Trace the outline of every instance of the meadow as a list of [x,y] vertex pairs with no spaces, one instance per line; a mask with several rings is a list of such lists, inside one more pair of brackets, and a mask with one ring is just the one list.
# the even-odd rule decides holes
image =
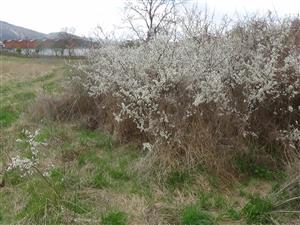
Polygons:
[[[91,129],[81,120],[72,119],[60,120],[36,117],[34,113],[39,96],[60,96],[68,85],[71,69],[65,59],[32,58],[8,56],[2,55],[0,59],[1,82],[0,87],[0,124],[1,128],[0,141],[0,184],[0,224],[6,225],[19,224],[58,224],[147,225],[166,224],[191,225],[276,224],[299,224],[299,217],[297,213],[282,208],[290,203],[288,196],[292,188],[297,193],[298,187],[290,180],[286,185],[286,170],[272,170],[245,158],[240,158],[235,161],[239,169],[248,175],[233,179],[226,180],[210,169],[200,164],[192,168],[180,169],[173,169],[165,175],[160,177],[142,174],[139,170],[141,161],[146,154],[136,142],[120,143],[108,132],[99,128]],[[30,172],[20,166],[22,161],[18,156],[36,159]]]

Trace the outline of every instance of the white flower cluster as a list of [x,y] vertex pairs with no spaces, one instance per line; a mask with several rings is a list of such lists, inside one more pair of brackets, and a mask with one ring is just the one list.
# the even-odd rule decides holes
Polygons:
[[298,149],[300,146],[300,129],[298,128],[292,127],[291,129],[287,130],[285,130],[281,131],[281,135],[280,135],[279,139],[287,143],[289,146],[290,147],[294,149],[297,149],[297,143],[298,145]]
[[36,166],[36,162],[31,159],[27,158],[20,158],[20,156],[16,156],[11,159],[11,163],[8,165],[7,170],[8,171],[10,171],[14,169],[20,169],[22,176],[29,175],[31,175],[33,173],[32,168],[35,164]]
[[146,151],[152,151],[153,146],[149,143],[143,143],[143,150]]
[[[197,24],[197,30],[182,23],[180,38],[174,39],[174,36],[160,36],[146,43],[126,48],[116,44],[108,44],[92,51],[86,64],[77,67],[81,74],[78,79],[92,98],[114,96],[119,102],[118,109],[113,113],[117,122],[121,122],[125,118],[130,118],[141,132],[147,134],[153,142],[149,145],[145,144],[144,149],[152,149],[152,145],[171,140],[180,143],[180,125],[182,121],[189,120],[196,112],[202,114],[203,105],[209,107],[219,115],[232,114],[247,122],[255,111],[262,108],[268,109],[270,104],[275,105],[273,114],[290,115],[298,107],[295,102],[300,93],[300,55],[291,35],[291,20],[276,21],[265,19],[250,20],[242,24],[236,24],[230,29],[218,28],[197,21],[189,24]],[[254,129],[246,132],[256,135]]]
[[39,162],[38,154],[39,152],[39,147],[42,145],[47,145],[47,144],[36,140],[38,135],[39,135],[39,130],[34,131],[36,132],[31,133],[31,132],[27,130],[23,130],[22,132],[25,137],[24,139],[17,139],[16,142],[25,144],[26,145],[26,149],[25,150],[29,151],[30,155],[30,156],[26,157],[22,157],[18,155],[14,157],[11,158],[11,161],[8,166],[6,170],[9,171],[16,169],[20,169],[22,176],[29,175],[33,174],[33,167],[37,166]]

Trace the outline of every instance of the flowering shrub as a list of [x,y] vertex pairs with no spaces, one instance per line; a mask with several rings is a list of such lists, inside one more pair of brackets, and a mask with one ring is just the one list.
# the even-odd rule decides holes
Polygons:
[[[94,100],[94,108],[103,116],[108,111],[113,114],[115,121],[110,121],[115,132],[128,120],[136,125],[130,132],[138,132],[142,141],[144,150],[155,155],[171,154],[170,162],[175,162],[174,157],[184,159],[191,165],[200,161],[207,163],[209,158],[211,167],[219,165],[218,159],[222,159],[226,165],[231,152],[243,147],[244,140],[256,138],[261,145],[274,144],[285,150],[283,156],[299,152],[300,78],[300,53],[299,48],[300,26],[294,26],[297,20],[287,19],[274,21],[271,17],[251,19],[243,23],[239,22],[229,27],[218,26],[208,23],[200,23],[201,18],[180,19],[181,29],[180,35],[158,36],[149,42],[126,48],[116,43],[108,43],[90,53],[86,63],[75,67],[79,75],[75,76],[73,82],[83,88],[89,97]],[[166,161],[168,157],[164,156],[160,158]]]
[[[24,140],[18,139],[16,140],[17,142],[22,144],[25,146],[25,150],[24,150],[20,153],[28,156],[24,157],[17,155],[11,158],[11,162],[9,163],[7,168],[6,171],[11,171],[15,169],[19,169],[21,173],[22,176],[31,175],[33,174],[39,164],[39,149],[41,146],[45,146],[48,144],[39,141],[38,142],[37,137],[39,134],[39,130],[34,131],[36,132],[31,133],[31,132],[27,130],[23,130],[22,132],[24,136]],[[45,171],[44,175],[47,175],[47,171]]]

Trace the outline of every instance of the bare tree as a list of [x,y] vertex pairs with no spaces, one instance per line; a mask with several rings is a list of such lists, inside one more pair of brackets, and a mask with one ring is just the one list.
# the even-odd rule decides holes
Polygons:
[[61,55],[59,56],[64,56],[65,50],[68,50],[68,55],[71,57],[74,51],[75,45],[76,40],[75,42],[76,36],[74,35],[75,31],[75,28],[69,28],[65,27],[67,28],[62,28],[60,32],[57,34],[56,38],[51,46],[54,51],[56,56]]
[[37,40],[36,43],[37,43],[35,47],[35,52],[38,56],[39,54],[44,48],[44,46],[41,40]]
[[168,30],[175,22],[176,9],[178,5],[182,4],[185,0],[127,0],[125,7],[126,12],[126,16],[125,20],[129,23],[130,27],[138,38],[145,41],[148,41],[159,33],[168,32]]
[[76,36],[74,35],[76,30],[74,27],[64,27],[66,28],[62,28],[60,33],[59,34],[59,39],[61,39],[61,44],[64,48],[68,50],[68,55],[71,57],[74,51],[75,45],[75,38]]

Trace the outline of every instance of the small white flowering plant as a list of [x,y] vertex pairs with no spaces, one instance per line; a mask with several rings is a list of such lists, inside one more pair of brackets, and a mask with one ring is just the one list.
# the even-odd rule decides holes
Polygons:
[[18,170],[21,172],[21,176],[24,176],[31,175],[37,170],[40,172],[38,168],[39,164],[39,152],[43,146],[47,146],[47,143],[39,141],[38,138],[40,130],[37,130],[33,132],[31,132],[28,130],[24,129],[23,131],[22,129],[22,139],[18,139],[16,140],[18,148],[17,153],[17,155],[11,157],[8,165],[6,171]]

